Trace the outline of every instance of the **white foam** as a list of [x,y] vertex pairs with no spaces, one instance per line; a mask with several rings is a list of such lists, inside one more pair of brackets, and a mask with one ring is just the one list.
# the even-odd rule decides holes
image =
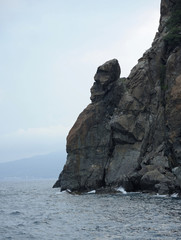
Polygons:
[[66,189],[66,192],[71,193],[72,191],[70,189]]
[[93,191],[89,191],[88,194],[92,194],[96,193],[96,190],[91,190]]
[[124,188],[120,186],[120,187],[116,189],[118,191],[124,194],[128,194],[127,193]]
[[178,197],[178,193],[173,193],[171,196],[171,197],[176,198]]
[[157,193],[155,196],[158,197],[168,197],[168,195],[162,195]]

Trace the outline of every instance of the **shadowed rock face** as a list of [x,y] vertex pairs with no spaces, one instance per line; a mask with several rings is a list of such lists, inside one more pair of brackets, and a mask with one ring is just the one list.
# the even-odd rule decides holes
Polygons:
[[[181,48],[179,44],[174,47],[170,48],[165,40],[168,33],[167,22],[172,15],[178,0],[162,0],[161,5],[161,14],[159,31],[156,35],[152,46],[143,56],[132,70],[128,78],[120,78],[120,69],[118,61],[114,59],[107,62],[98,68],[94,78],[95,82],[91,90],[91,98],[92,102],[79,116],[69,133],[67,140],[67,162],[54,187],[61,187],[61,190],[69,189],[73,191],[87,191],[104,187],[117,187],[121,185],[128,191],[155,191],[161,193],[171,193],[175,191],[179,191],[181,158]],[[175,171],[171,170],[176,167]]]

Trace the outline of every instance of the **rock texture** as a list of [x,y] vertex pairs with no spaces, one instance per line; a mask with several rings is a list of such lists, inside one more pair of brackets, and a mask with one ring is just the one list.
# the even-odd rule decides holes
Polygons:
[[120,78],[120,67],[118,61],[114,59],[107,62],[98,68],[94,78],[95,82],[91,90],[91,98],[92,102],[79,116],[69,133],[67,140],[67,161],[54,187],[61,187],[61,190],[69,189],[77,192],[89,191],[93,189],[123,187],[128,191],[152,191],[160,193],[172,193],[176,191],[180,191],[181,181],[181,84],[181,46],[178,41],[173,47],[167,40],[169,32],[167,25],[169,19],[173,16],[173,12],[180,6],[180,0],[161,0],[161,14],[159,30],[156,35],[151,48],[139,59],[138,63],[132,70],[128,78]]

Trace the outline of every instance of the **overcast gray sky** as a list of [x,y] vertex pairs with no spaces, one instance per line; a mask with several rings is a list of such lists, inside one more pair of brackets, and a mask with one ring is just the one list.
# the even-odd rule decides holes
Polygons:
[[79,114],[90,102],[90,89],[93,83],[93,78],[98,66],[113,58],[117,58],[120,64],[123,77],[127,77],[137,61],[150,46],[157,30],[159,21],[160,0],[86,0],[0,0],[0,110],[1,114],[0,123],[0,162],[18,159],[65,149],[65,138]]

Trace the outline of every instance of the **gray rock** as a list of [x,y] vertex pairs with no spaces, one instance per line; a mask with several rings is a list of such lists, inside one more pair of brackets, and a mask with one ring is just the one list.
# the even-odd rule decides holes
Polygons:
[[181,166],[177,167],[176,167],[172,169],[173,174],[175,175],[178,181],[179,186],[181,187]]
[[[118,61],[114,59],[107,62],[98,68],[94,78],[95,81],[91,90],[91,98],[92,102],[79,116],[69,133],[67,140],[67,161],[56,185],[61,187],[62,190],[69,189],[72,191],[88,191],[94,189],[105,189],[122,185],[129,191],[155,191],[161,193],[171,193],[175,191],[180,191],[178,181],[181,185],[180,169],[181,165],[181,56],[181,47],[180,43],[171,49],[165,39],[168,33],[168,29],[166,23],[175,10],[175,6],[180,0],[161,0],[161,12],[160,25],[151,48],[146,51],[142,57],[138,60],[138,64],[132,69],[128,78],[119,78],[120,74],[120,67]],[[178,168],[172,172],[172,168],[177,166]]]
[[135,144],[135,145],[126,144],[126,145],[117,144],[115,147],[112,157],[109,160],[107,167],[106,175],[105,179],[106,185],[120,186],[121,185],[125,187],[127,191],[132,189],[132,184],[131,181],[129,186],[128,182],[128,178],[133,175],[136,170],[138,166],[139,149],[139,145]]

